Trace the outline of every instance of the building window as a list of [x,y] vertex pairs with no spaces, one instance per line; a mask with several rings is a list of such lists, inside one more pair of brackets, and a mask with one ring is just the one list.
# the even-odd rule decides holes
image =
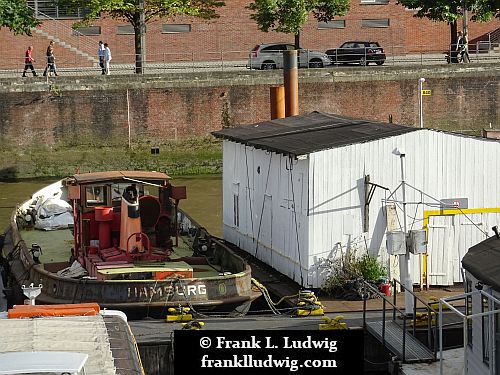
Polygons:
[[191,32],[191,25],[189,24],[163,24],[162,27],[162,33],[166,34],[170,34],[185,33]]
[[235,227],[239,227],[239,195],[234,194],[233,197],[233,223]]
[[330,20],[332,21],[324,22],[318,22],[317,29],[321,30],[322,29],[342,29],[346,27],[346,21],[344,20]]
[[390,20],[388,19],[362,19],[362,25],[361,23],[362,28],[386,28],[390,26]]
[[100,35],[101,33],[101,27],[99,26],[91,26],[87,27],[77,27],[79,28],[73,30],[73,35],[79,36],[82,35],[89,36]]
[[389,4],[389,0],[361,0],[361,4],[366,4],[371,5],[375,4],[378,5],[382,4],[383,5]]
[[[467,319],[467,343],[471,349],[472,347],[472,319],[468,318],[470,319]],[[472,315],[472,296],[468,295],[465,302],[466,304],[466,314],[467,316]],[[466,293],[468,293],[472,292],[472,281],[468,279],[466,281]]]
[[[484,363],[489,366],[490,348],[490,323],[489,325],[490,316],[485,314],[482,318],[482,354]],[[489,299],[485,296],[481,296],[482,300],[481,311],[483,313],[489,311]]]
[[82,9],[72,10],[67,7],[57,6],[53,0],[28,0],[27,2],[28,6],[34,11],[36,18],[41,19],[53,18],[54,19],[66,19],[83,18],[87,13],[88,15],[88,10]]
[[117,35],[135,35],[134,29],[132,25],[119,25],[121,26],[117,26]]
[[239,227],[239,183],[233,183],[233,223],[234,227]]

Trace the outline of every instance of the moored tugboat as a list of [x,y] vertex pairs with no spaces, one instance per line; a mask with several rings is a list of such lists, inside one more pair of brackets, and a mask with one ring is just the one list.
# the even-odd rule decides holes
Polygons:
[[[44,285],[38,301],[45,304],[97,302],[103,307],[123,310],[134,314],[164,312],[170,307],[188,306],[195,311],[230,311],[245,312],[253,299],[259,296],[252,288],[250,266],[219,240],[213,237],[178,208],[179,201],[186,198],[186,188],[172,186],[168,174],[157,172],[131,171],[114,171],[77,174],[49,186],[34,194],[32,199],[17,209],[12,218],[3,252],[15,284],[19,286],[25,284]],[[19,288],[13,288],[13,302],[19,302],[22,295]]]

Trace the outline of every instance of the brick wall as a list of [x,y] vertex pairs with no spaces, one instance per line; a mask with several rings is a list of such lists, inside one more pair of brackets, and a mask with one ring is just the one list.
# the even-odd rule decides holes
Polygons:
[[[60,77],[57,88],[36,82],[20,84],[21,78],[9,86],[0,81],[0,145],[5,149],[11,147],[27,149],[34,145],[67,146],[80,144],[97,145],[127,145],[129,125],[132,143],[160,144],[167,140],[204,136],[227,125],[249,124],[269,120],[269,87],[282,82],[281,72],[249,71],[245,73],[198,73],[166,76],[160,78],[144,76],[82,77],[75,83],[73,77]],[[500,128],[500,67],[475,65],[474,67],[448,66],[436,66],[431,69],[418,69],[390,68],[379,70],[355,68],[308,70],[300,71],[299,86],[300,113],[319,111],[375,120],[386,121],[392,116],[393,122],[413,126],[419,125],[418,77],[427,77],[423,88],[431,90],[431,96],[424,97],[424,123],[428,127],[478,134],[491,123],[493,128]]]
[[[147,27],[146,45],[149,61],[195,60],[221,59],[221,52],[226,60],[245,59],[254,45],[265,42],[286,41],[293,42],[293,36],[273,32],[265,33],[258,30],[254,21],[250,19],[250,11],[244,7],[251,2],[247,0],[231,0],[226,2],[226,6],[220,9],[220,18],[207,22],[195,19],[177,18],[152,22]],[[344,18],[347,26],[343,29],[330,29],[318,30],[316,21],[311,18],[301,34],[302,47],[324,51],[330,48],[337,47],[346,40],[359,39],[378,40],[388,53],[398,55],[410,52],[440,52],[447,49],[450,42],[449,27],[446,23],[414,18],[414,14],[392,0],[386,5],[362,5],[359,0],[351,1],[351,9]],[[96,21],[94,25],[101,27],[101,34],[87,38],[96,47],[82,48],[95,55],[98,40],[107,41],[110,45],[115,63],[120,62],[132,63],[134,54],[134,35],[117,35],[117,26],[127,22],[104,18]],[[22,67],[24,51],[29,44],[34,46],[35,54],[39,59],[38,66],[43,65],[43,57],[48,41],[45,37],[14,36],[9,30],[3,27],[0,31],[0,45],[8,46],[8,56],[3,58],[1,67],[10,69]],[[61,67],[85,66],[89,64],[86,60],[57,44],[55,54]],[[470,23],[470,40],[500,27],[500,20],[497,19],[488,23]],[[160,32],[164,23],[191,24],[191,33],[167,34]],[[361,28],[361,21],[367,18],[372,19],[389,18],[391,25],[387,28]],[[49,31],[61,28],[48,22],[40,27]],[[68,39],[67,32],[59,31],[62,40]],[[73,21],[64,20],[59,22],[70,27]]]

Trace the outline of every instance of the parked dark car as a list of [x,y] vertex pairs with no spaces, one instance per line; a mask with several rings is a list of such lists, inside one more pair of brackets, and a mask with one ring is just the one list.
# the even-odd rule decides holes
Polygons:
[[333,64],[359,63],[360,65],[365,66],[372,62],[376,63],[378,65],[384,64],[386,57],[384,50],[379,44],[378,42],[360,41],[349,41],[342,44],[339,48],[326,50],[326,53],[330,58]]
[[[254,69],[260,69],[264,70],[273,69],[283,69],[283,51],[288,50],[294,50],[295,48],[294,44],[284,43],[257,44],[251,51],[247,65],[247,68]],[[300,68],[321,68],[331,64],[330,59],[325,53],[300,48],[298,54],[298,64]]]

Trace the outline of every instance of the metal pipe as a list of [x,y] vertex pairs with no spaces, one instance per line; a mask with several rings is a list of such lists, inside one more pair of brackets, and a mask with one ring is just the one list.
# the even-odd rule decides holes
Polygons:
[[285,97],[285,117],[299,115],[298,90],[298,50],[288,50],[283,52],[284,68],[284,75]]

